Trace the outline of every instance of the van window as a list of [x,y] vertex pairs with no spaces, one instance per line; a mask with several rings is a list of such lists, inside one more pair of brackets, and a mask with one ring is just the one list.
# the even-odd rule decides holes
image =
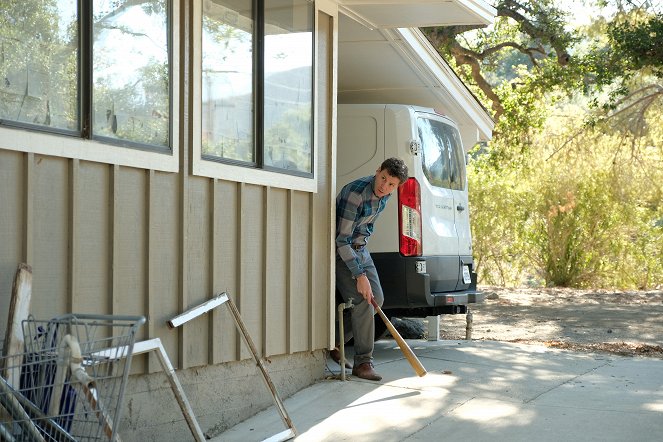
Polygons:
[[458,132],[454,127],[441,121],[425,118],[417,118],[418,137],[422,147],[423,170],[425,176],[431,185],[439,187],[457,190],[464,190],[466,180],[464,164],[464,155]]

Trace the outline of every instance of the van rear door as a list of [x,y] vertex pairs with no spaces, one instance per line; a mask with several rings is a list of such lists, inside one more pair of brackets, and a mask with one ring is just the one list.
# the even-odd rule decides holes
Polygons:
[[465,157],[458,130],[450,120],[439,115],[419,112],[417,116],[417,134],[421,149],[420,177],[421,189],[422,227],[422,250],[424,256],[443,256],[447,257],[440,269],[436,269],[437,281],[431,281],[431,291],[437,292],[457,290],[459,282],[463,286],[461,256],[471,256],[471,239],[466,181]]

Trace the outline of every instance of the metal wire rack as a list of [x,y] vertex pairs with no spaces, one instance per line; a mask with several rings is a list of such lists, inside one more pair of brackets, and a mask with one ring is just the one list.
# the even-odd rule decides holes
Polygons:
[[23,321],[24,353],[0,355],[0,440],[15,441],[119,441],[117,433],[121,416],[124,392],[129,372],[136,331],[146,320],[143,316],[95,315],[87,314],[68,314],[49,320],[38,320],[31,318]]

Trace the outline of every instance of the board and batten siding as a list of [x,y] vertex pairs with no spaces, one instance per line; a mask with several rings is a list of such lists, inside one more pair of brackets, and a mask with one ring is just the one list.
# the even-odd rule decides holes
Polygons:
[[[148,322],[138,331],[137,340],[160,338],[173,364],[180,369],[242,360],[251,356],[224,305],[173,330],[167,326],[167,320],[225,291],[236,303],[257,348],[264,357],[328,349],[333,315],[333,207],[335,183],[333,153],[335,77],[333,69],[336,25],[334,17],[318,10],[316,21],[315,124],[317,193],[191,175],[191,140],[182,136],[179,172],[175,173],[39,154],[27,148],[25,152],[3,149],[0,139],[0,313],[0,336],[4,335],[13,279],[19,262],[33,266],[32,315],[43,320],[67,313],[146,315]],[[154,355],[142,355],[133,360],[133,373],[146,373],[162,370]],[[191,126],[186,108],[180,114],[181,133],[190,133]]]
[[[136,339],[160,338],[173,362],[184,368],[243,359],[250,356],[226,308],[221,307],[176,329],[168,329],[167,320],[221,292],[228,292],[237,305],[258,349],[266,356],[327,348],[329,331],[328,313],[330,250],[330,181],[328,154],[319,154],[318,194],[193,176],[189,176],[184,187],[181,175],[0,149],[0,311],[8,312],[13,277],[19,262],[26,262],[33,267],[33,292],[31,313],[40,320],[70,312],[100,314],[141,314],[149,318]],[[6,313],[0,317],[0,330],[6,329]],[[134,364],[146,364],[137,357]]]

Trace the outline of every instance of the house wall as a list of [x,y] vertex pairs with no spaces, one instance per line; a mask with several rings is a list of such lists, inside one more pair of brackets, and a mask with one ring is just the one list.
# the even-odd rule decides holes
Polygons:
[[[204,431],[220,432],[273,403],[224,305],[174,330],[167,326],[168,319],[225,291],[235,302],[259,352],[273,362],[274,382],[286,397],[323,376],[323,351],[330,343],[332,312],[332,206],[335,186],[333,152],[335,78],[336,12],[333,2],[317,2],[316,41],[315,139],[317,192],[309,192],[192,175],[191,100],[189,73],[193,71],[187,43],[181,42],[183,88],[181,92],[179,171],[174,173],[35,153],[35,148],[4,150],[0,139],[0,313],[0,335],[4,335],[13,279],[18,263],[27,262],[33,269],[32,315],[43,320],[68,312],[103,314],[141,314],[148,318],[135,339],[160,338],[183,384]],[[186,440],[190,435],[154,354],[134,357],[126,399],[122,440]],[[182,2],[181,20],[190,30],[191,12],[189,2]],[[182,39],[192,39],[189,31]]]

